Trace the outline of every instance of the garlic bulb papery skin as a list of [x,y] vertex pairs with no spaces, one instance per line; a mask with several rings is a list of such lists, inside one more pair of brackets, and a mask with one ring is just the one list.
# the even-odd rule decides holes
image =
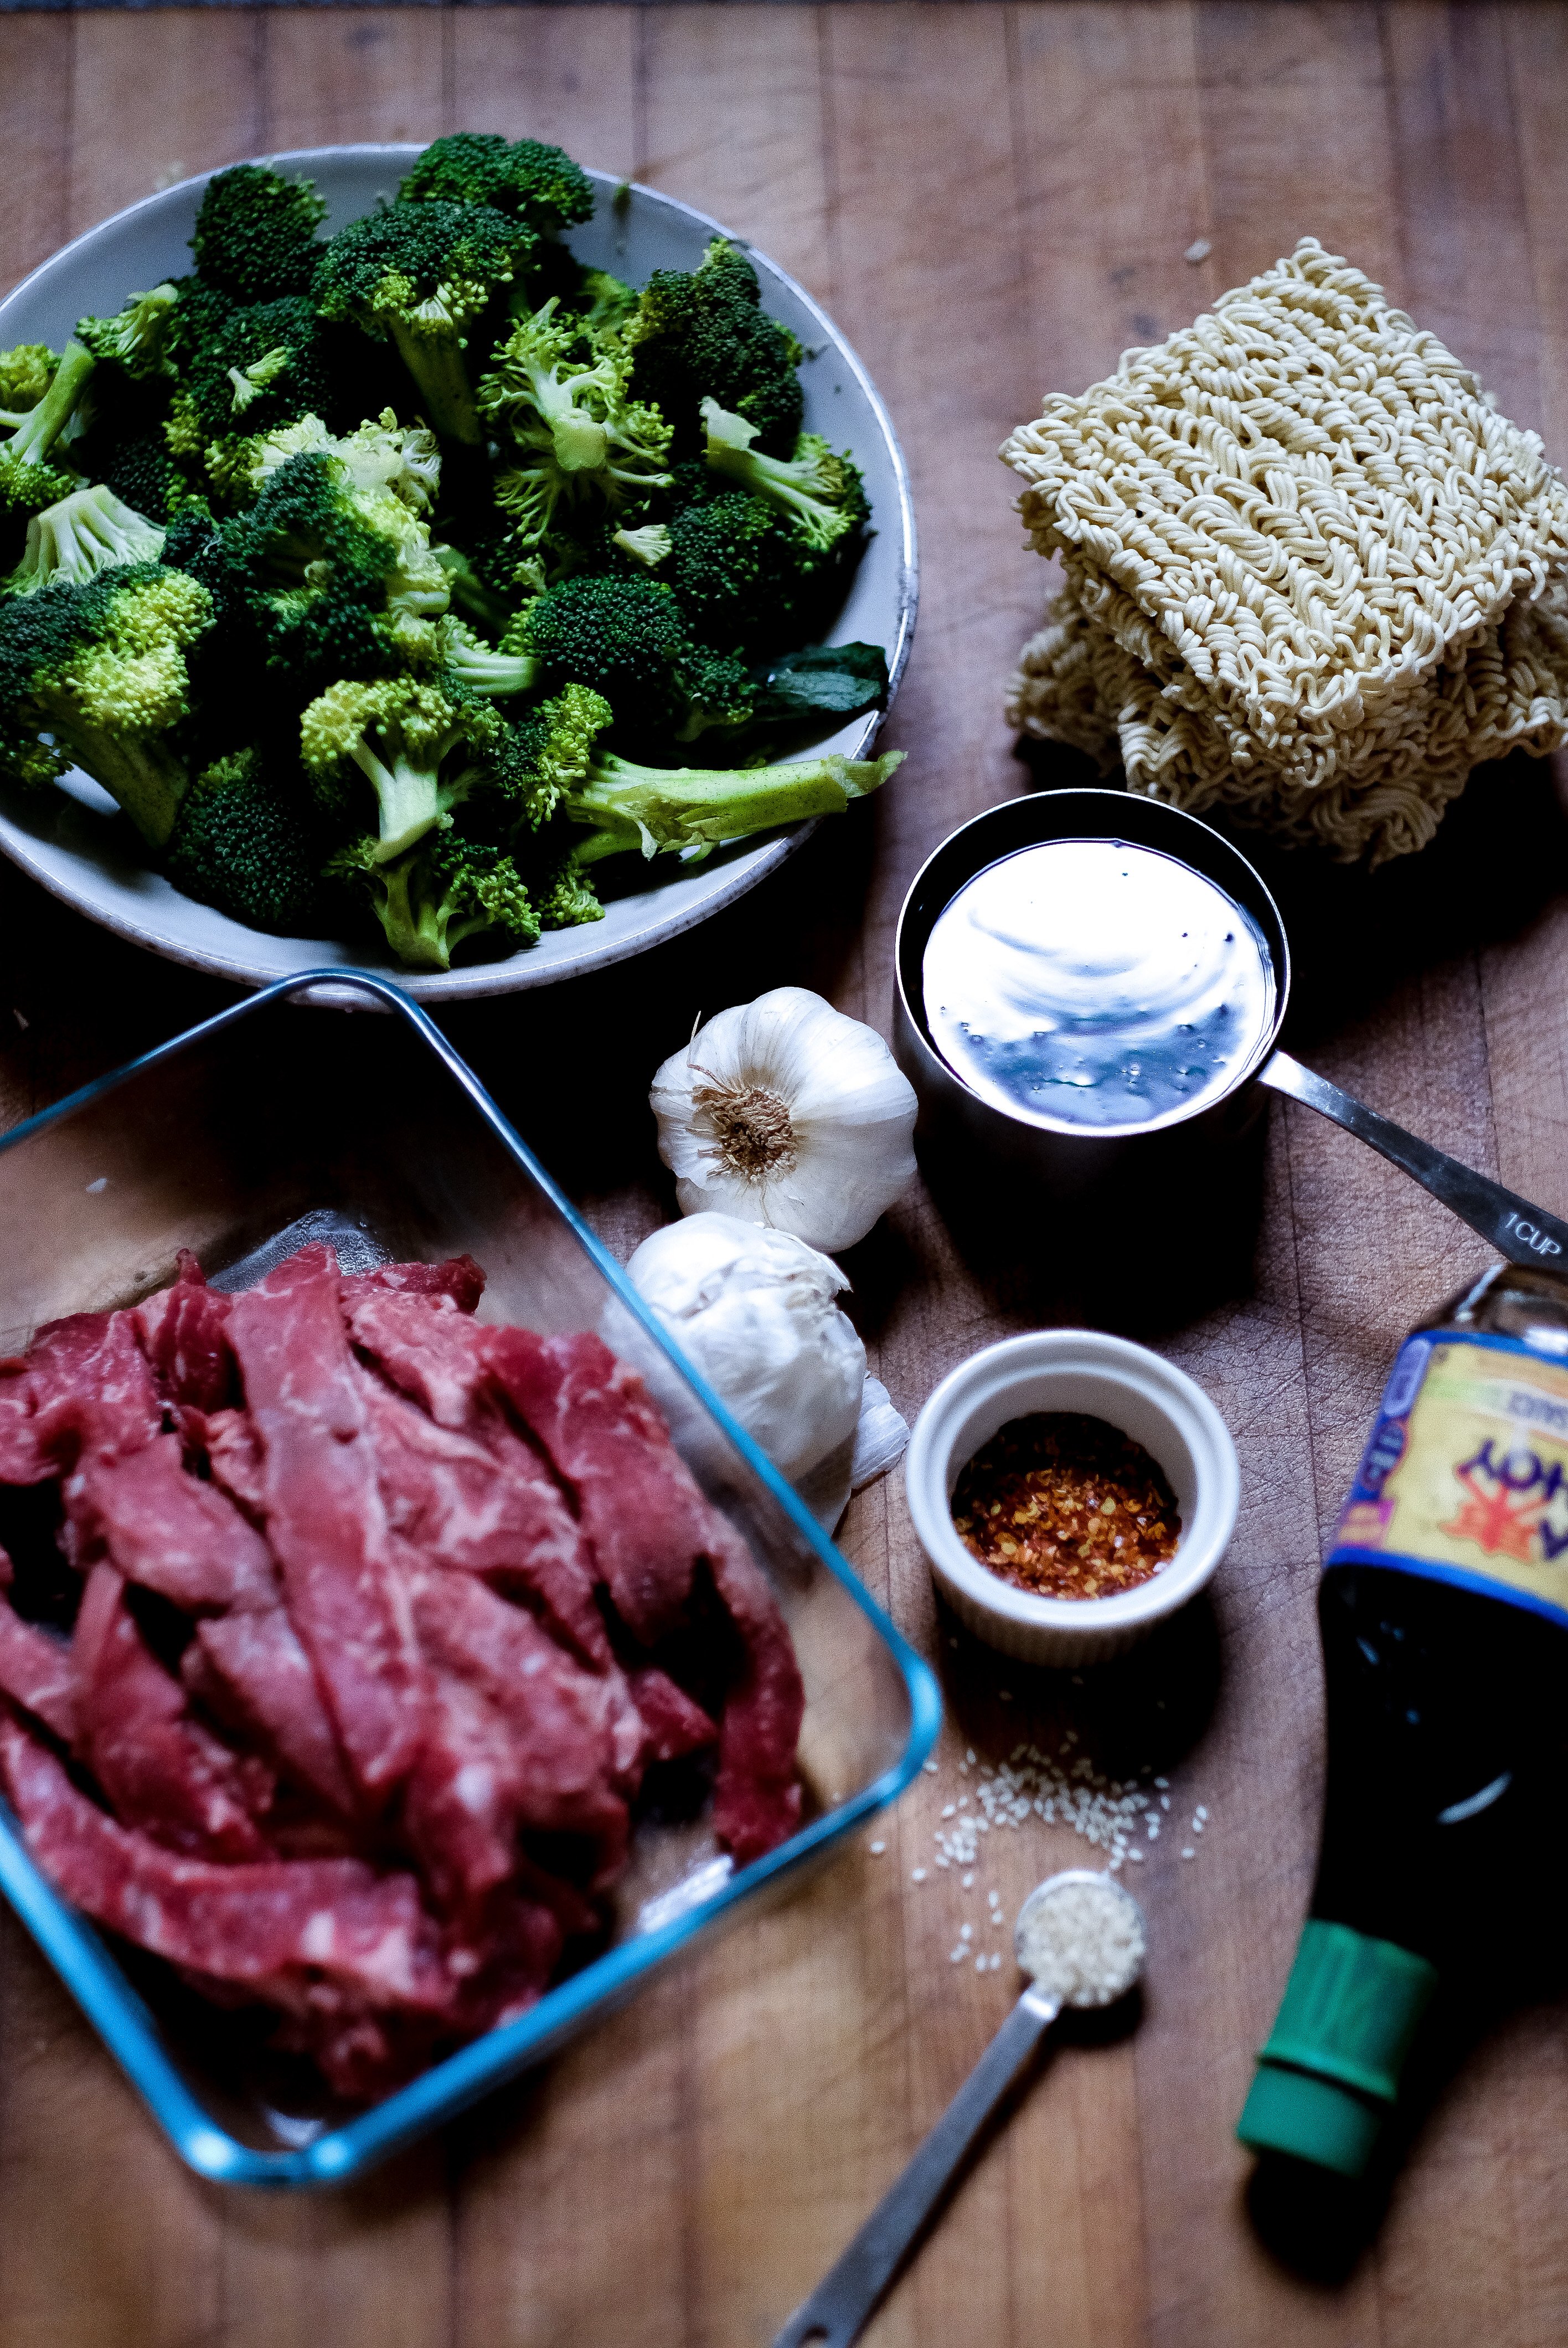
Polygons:
[[917,1096],[881,1037],[805,989],[785,986],[716,1015],[656,1073],[651,1094],[661,1158],[675,1174],[679,1206],[685,1216],[712,1210],[792,1234],[817,1250],[837,1251],[862,1239],[913,1178]]
[[864,1344],[835,1301],[849,1284],[836,1264],[794,1236],[722,1213],[704,1211],[655,1232],[637,1249],[627,1266],[627,1276],[702,1377],[787,1479],[795,1482],[832,1454],[853,1442],[859,1420],[866,1369]]

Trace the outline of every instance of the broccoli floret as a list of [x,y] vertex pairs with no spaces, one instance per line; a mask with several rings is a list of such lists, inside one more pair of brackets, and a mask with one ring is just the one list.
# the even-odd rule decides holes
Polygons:
[[671,434],[659,412],[626,398],[630,363],[616,345],[597,345],[569,311],[561,313],[554,296],[532,314],[520,319],[496,354],[496,365],[477,387],[480,410],[516,446],[518,460],[497,477],[497,501],[516,519],[520,551],[538,546],[567,522],[572,509],[589,498],[612,508],[671,485],[671,477],[663,468]]
[[241,304],[259,304],[307,294],[323,249],[316,233],[327,208],[309,181],[289,181],[266,167],[246,164],[213,174],[205,190],[190,242],[198,272],[205,282]]
[[641,296],[636,289],[607,272],[589,270],[584,271],[577,292],[569,297],[569,306],[580,319],[585,331],[600,342],[621,337],[639,307]]
[[11,430],[19,426],[25,414],[36,406],[46,396],[59,363],[59,355],[43,345],[20,345],[0,353],[0,425]]
[[30,520],[24,559],[6,584],[12,592],[31,594],[59,578],[78,585],[115,566],[159,561],[166,532],[124,504],[107,487],[80,488]]
[[775,507],[702,469],[702,491],[679,506],[669,527],[670,550],[659,577],[672,591],[690,631],[702,641],[756,656],[802,633],[817,598],[815,590],[822,561],[809,552],[795,528]]
[[122,502],[158,525],[168,524],[177,513],[194,509],[209,513],[207,496],[210,485],[195,486],[187,472],[169,453],[161,425],[119,438],[104,448],[95,439],[88,469]]
[[468,690],[494,700],[508,699],[531,690],[537,678],[538,664],[530,654],[500,650],[487,644],[466,623],[449,615],[442,623],[442,660],[447,672],[456,676]]
[[236,450],[228,472],[231,489],[253,496],[293,457],[302,453],[323,454],[337,459],[355,489],[391,492],[416,516],[425,517],[434,508],[440,483],[441,458],[434,435],[422,426],[402,427],[390,407],[347,436],[333,436],[320,417],[312,413],[275,430],[256,435]]
[[610,705],[600,695],[581,685],[571,684],[510,728],[506,760],[507,797],[490,804],[507,818],[513,836],[541,829],[556,812],[565,797],[587,778],[596,738],[611,722]]
[[499,849],[466,839],[453,829],[434,832],[392,863],[381,860],[376,841],[369,839],[338,853],[327,867],[330,874],[366,892],[394,953],[411,966],[443,971],[449,968],[453,949],[468,938],[488,932],[496,943],[524,944],[537,942],[541,928],[523,880],[510,857]]
[[425,526],[391,491],[356,489],[346,467],[333,455],[307,450],[291,458],[269,479],[254,506],[223,528],[223,558],[275,675],[299,683],[380,674],[408,661],[431,663],[440,651],[436,623],[448,608],[447,576],[431,553]]
[[533,654],[542,685],[574,680],[589,685],[610,702],[619,722],[635,730],[671,730],[677,740],[689,740],[712,726],[743,726],[751,716],[751,683],[741,663],[692,643],[669,590],[646,578],[590,575],[555,585],[527,605],[503,641],[504,648]]
[[610,543],[629,559],[646,570],[657,569],[671,554],[672,542],[671,530],[664,524],[644,524],[637,529],[617,528],[611,535]]
[[179,888],[251,927],[286,933],[297,932],[313,918],[322,896],[321,872],[330,844],[304,778],[267,760],[254,746],[214,761],[194,778],[180,806],[165,855],[165,868]]
[[523,220],[540,237],[555,235],[567,226],[586,222],[594,212],[594,191],[584,171],[559,148],[530,139],[512,143],[497,133],[457,133],[436,139],[425,151],[400,185],[399,203],[431,201],[483,205]]
[[151,845],[168,840],[188,778],[169,736],[190,706],[186,652],[211,621],[212,601],[200,583],[184,572],[149,562],[105,572],[82,587],[61,582],[0,604],[0,764],[23,783],[42,785],[77,763],[118,801]]
[[589,827],[590,836],[573,849],[576,866],[584,868],[607,856],[636,849],[647,859],[660,852],[680,852],[689,863],[701,860],[715,845],[810,817],[841,812],[849,802],[877,789],[901,763],[904,753],[893,752],[869,761],[850,761],[835,753],[803,762],[732,771],[651,767],[601,751],[592,757],[583,782],[567,793],[562,805],[572,824]]
[[868,512],[861,475],[847,454],[836,457],[820,436],[802,434],[788,462],[762,453],[752,446],[758,437],[756,427],[741,416],[726,411],[711,398],[703,398],[701,410],[706,437],[705,456],[710,468],[791,517],[805,547],[815,553],[827,554],[864,524]]
[[317,307],[329,321],[354,321],[376,340],[391,339],[415,381],[432,425],[440,437],[477,448],[484,436],[464,361],[466,331],[531,251],[536,240],[531,227],[488,206],[432,201],[399,204],[351,223],[328,243],[315,271],[313,290]]
[[543,930],[555,930],[582,925],[604,918],[604,909],[594,892],[591,873],[579,870],[570,849],[563,850],[540,876],[531,877],[532,891]]
[[80,476],[53,464],[10,460],[0,448],[0,561],[18,559],[24,548],[26,531],[34,517],[63,500],[82,485]]
[[77,339],[69,341],[42,397],[26,408],[0,444],[0,474],[49,469],[46,462],[57,440],[72,423],[97,364],[94,354]]
[[354,771],[370,784],[379,807],[375,860],[388,863],[447,819],[452,808],[474,792],[496,782],[496,767],[507,744],[507,730],[487,701],[468,695],[452,679],[429,684],[405,676],[336,684],[305,708],[300,726],[303,763],[328,816],[352,819],[361,800]]
[[77,321],[74,341],[91,354],[96,362],[116,364],[135,379],[174,375],[173,351],[179,336],[179,287],[168,281],[145,293],[133,295],[120,312],[108,316],[87,316]]
[[245,308],[231,308],[196,351],[181,351],[179,364],[180,454],[188,438],[196,437],[207,472],[220,486],[235,485],[247,493],[253,441],[311,415],[322,416],[336,404],[326,329],[307,299],[294,296]]
[[749,262],[723,239],[712,242],[696,273],[655,271],[643,291],[637,315],[625,332],[635,360],[632,386],[635,396],[656,405],[673,429],[676,454],[692,454],[701,444],[699,402],[710,396],[756,427],[764,450],[787,457],[801,429],[804,404],[796,371],[804,354],[793,335],[762,311],[760,285]]

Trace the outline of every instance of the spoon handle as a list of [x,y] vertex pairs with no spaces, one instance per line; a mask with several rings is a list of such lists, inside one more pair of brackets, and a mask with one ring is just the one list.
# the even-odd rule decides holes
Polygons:
[[1020,2076],[1060,2009],[1060,2002],[1031,1987],[1026,1991],[904,2170],[822,2282],[777,2333],[772,2348],[850,2348],[948,2188],[957,2170],[996,2107]]
[[1568,1268],[1568,1225],[1405,1130],[1276,1049],[1259,1074],[1258,1081],[1319,1112],[1372,1147],[1429,1190],[1510,1261],[1517,1264]]

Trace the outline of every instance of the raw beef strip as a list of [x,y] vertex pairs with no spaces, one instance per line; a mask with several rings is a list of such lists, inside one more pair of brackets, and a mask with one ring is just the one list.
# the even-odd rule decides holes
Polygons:
[[449,1674],[435,1673],[425,1739],[404,1791],[404,1828],[441,1911],[470,1908],[513,1873],[520,1804],[525,1795],[515,1743],[498,1710],[474,1689]]
[[302,1250],[254,1288],[235,1296],[227,1329],[264,1455],[263,1478],[269,1540],[282,1570],[285,1600],[292,1624],[314,1665],[354,1781],[370,1797],[384,1797],[405,1777],[418,1747],[423,1696],[421,1679],[364,1426],[364,1405],[338,1307],[338,1274],[330,1250],[313,1244]]
[[[75,1676],[69,1645],[16,1615],[8,1599],[0,1596],[0,1690],[39,1719],[67,1744],[72,1743],[76,1734]],[[10,1562],[0,1550],[8,1571]]]
[[354,1815],[354,1795],[313,1664],[281,1605],[266,1613],[236,1614],[200,1623],[181,1663],[186,1684],[225,1725],[255,1742],[282,1776],[316,1795],[341,1817]]
[[128,1579],[157,1591],[187,1612],[263,1611],[279,1603],[278,1578],[265,1541],[220,1490],[185,1471],[179,1437],[169,1434],[121,1458],[87,1456],[67,1485],[66,1500],[74,1532],[73,1554],[80,1570],[104,1555]]
[[392,1529],[430,1563],[485,1576],[498,1587],[523,1590],[538,1601],[550,1622],[584,1659],[609,1665],[609,1640],[595,1600],[590,1562],[581,1533],[544,1463],[497,1418],[491,1432],[497,1447],[440,1426],[368,1372],[361,1371],[362,1385],[382,1497]]
[[188,1249],[179,1251],[179,1275],[175,1283],[136,1306],[133,1317],[159,1394],[169,1403],[190,1405],[203,1410],[217,1410],[233,1400],[234,1376],[232,1361],[223,1334],[231,1299],[227,1293],[209,1288],[196,1258]]
[[40,1448],[34,1414],[34,1393],[28,1365],[18,1356],[0,1362],[0,1486],[26,1486],[50,1480],[56,1473],[56,1463]]
[[661,1670],[647,1666],[628,1673],[628,1687],[645,1730],[647,1760],[668,1763],[714,1745],[719,1732],[713,1720]]
[[[454,1676],[484,1698],[504,1722],[516,1771],[509,1796],[521,1826],[586,1836],[597,1846],[596,1884],[609,1881],[624,1859],[628,1835],[627,1807],[612,1788],[617,1768],[613,1715],[619,1690],[569,1658],[528,1613],[468,1577],[429,1572],[411,1578],[414,1617],[420,1645],[437,1679]],[[641,1723],[634,1717],[637,1744],[641,1745]]]
[[580,1517],[617,1611],[634,1635],[650,1647],[682,1622],[691,1599],[697,1560],[704,1560],[745,1654],[743,1674],[727,1697],[720,1727],[720,1761],[715,1794],[715,1830],[742,1864],[784,1839],[798,1823],[800,1797],[794,1765],[804,1696],[789,1637],[768,1587],[739,1537],[702,1493],[673,1446],[637,1374],[589,1333],[544,1340],[524,1330],[489,1331],[491,1361],[503,1391],[540,1440],[578,1500]]
[[474,1312],[485,1289],[487,1274],[471,1256],[465,1254],[436,1264],[416,1262],[386,1264],[342,1278],[342,1294],[346,1310],[365,1295],[380,1292],[402,1292],[452,1305],[466,1315]]
[[83,1449],[105,1456],[119,1456],[144,1447],[161,1429],[161,1410],[130,1312],[74,1315],[45,1325],[36,1333],[26,1358],[33,1397],[35,1435],[41,1451],[52,1459],[56,1474],[69,1468]]
[[270,1793],[270,1776],[258,1761],[242,1762],[190,1715],[185,1691],[151,1654],[124,1601],[125,1583],[112,1567],[102,1563],[92,1570],[78,1613],[71,1649],[77,1690],[77,1753],[97,1778],[123,1825],[138,1828],[168,1848],[191,1856],[237,1861],[264,1858],[268,1849],[250,1812],[259,1792]]
[[415,1294],[373,1289],[345,1300],[344,1312],[354,1342],[400,1390],[410,1396],[437,1425],[455,1431],[477,1433],[494,1410],[487,1348],[493,1331],[451,1311],[432,1310],[429,1301]]
[[175,1415],[186,1449],[205,1458],[213,1482],[237,1504],[252,1523],[262,1523],[265,1518],[264,1463],[261,1439],[248,1413],[241,1409],[224,1409],[208,1414],[189,1406],[178,1408]]
[[[476,2035],[515,2020],[542,1996],[560,1955],[567,1931],[596,1929],[600,1920],[570,1888],[549,1881],[550,1900],[527,1896],[532,1881],[542,1879],[525,1865],[526,1886],[497,1892],[487,1904],[481,1924],[447,1949],[448,1968],[459,1979],[456,2020],[462,2033]],[[553,1896],[559,1890],[573,1903],[571,1926],[565,1928]]]
[[0,1767],[33,1857],[65,1898],[137,1944],[217,1981],[266,1987],[268,1994],[291,1994],[303,2006],[316,1979],[371,2006],[443,2011],[452,1989],[413,1876],[404,1872],[378,1877],[367,1864],[353,1859],[223,1866],[179,1857],[108,1818],[73,1786],[60,1764],[15,1721],[0,1720]]
[[789,1838],[800,1825],[802,1796],[794,1764],[804,1705],[804,1688],[790,1638],[768,1585],[740,1538],[725,1526],[726,1539],[711,1546],[708,1551],[714,1586],[746,1653],[743,1674],[727,1693],[721,1722],[713,1814],[714,1832],[742,1867]]

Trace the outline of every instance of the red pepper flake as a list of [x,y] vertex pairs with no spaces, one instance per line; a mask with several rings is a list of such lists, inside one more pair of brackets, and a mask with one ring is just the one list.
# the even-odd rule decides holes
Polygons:
[[1085,1414],[1036,1413],[1009,1423],[968,1461],[959,1477],[950,1502],[956,1529],[972,1554],[1003,1581],[1041,1595],[1072,1599],[1105,1597],[1143,1583],[1173,1558],[1182,1527],[1173,1492],[1161,1468],[1142,1446],[1105,1421]]

